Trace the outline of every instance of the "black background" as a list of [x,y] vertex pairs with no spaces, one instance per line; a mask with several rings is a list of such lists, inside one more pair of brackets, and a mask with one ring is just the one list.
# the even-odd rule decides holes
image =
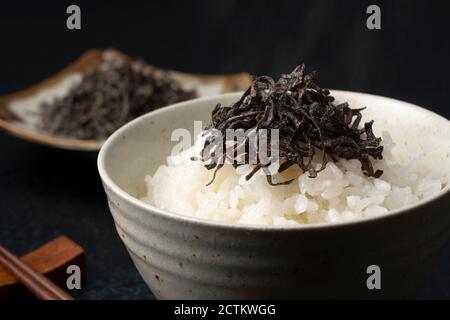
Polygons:
[[[230,73],[244,70],[256,75],[267,74],[273,76],[290,71],[297,63],[306,62],[309,70],[320,70],[319,84],[324,87],[373,93],[413,102],[450,118],[448,102],[450,60],[450,42],[448,20],[450,7],[446,1],[274,1],[151,1],[145,2],[67,1],[1,2],[0,7],[0,95],[24,88],[47,77],[74,60],[87,49],[94,47],[115,47],[133,56],[140,57],[157,66],[193,73]],[[115,232],[96,168],[96,155],[61,151],[27,143],[0,132],[0,243],[21,255],[60,234],[65,234],[87,249],[88,277],[83,291],[73,293],[80,298],[152,298],[151,294],[134,268]],[[447,245],[440,263],[419,298],[450,298],[450,246]],[[66,7],[70,4],[79,4],[82,12],[82,31],[69,31],[66,27]],[[366,9],[369,4],[379,4],[382,12],[382,30],[371,31],[366,28]]]

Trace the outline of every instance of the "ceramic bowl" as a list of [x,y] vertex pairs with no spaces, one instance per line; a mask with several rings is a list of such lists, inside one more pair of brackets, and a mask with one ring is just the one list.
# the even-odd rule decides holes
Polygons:
[[[170,138],[173,130],[179,128],[193,129],[194,120],[208,121],[212,108],[219,102],[227,105],[237,100],[241,94],[235,93],[184,102],[158,110],[134,120],[117,131],[103,145],[98,158],[98,166],[118,233],[141,275],[158,299],[243,299],[274,298],[390,298],[413,297],[429,273],[438,254],[450,235],[450,189],[448,185],[438,195],[380,217],[342,223],[283,227],[231,224],[203,220],[158,209],[139,200],[145,193],[144,176],[155,172],[158,166],[164,163],[174,144]],[[363,117],[375,120],[375,134],[388,129],[397,145],[394,151],[400,162],[414,155],[425,165],[450,176],[450,122],[441,116],[414,105],[383,97],[353,92],[333,91],[337,100],[348,101],[352,107],[368,106]],[[380,267],[381,289],[368,290],[367,281],[372,274],[371,265]]]

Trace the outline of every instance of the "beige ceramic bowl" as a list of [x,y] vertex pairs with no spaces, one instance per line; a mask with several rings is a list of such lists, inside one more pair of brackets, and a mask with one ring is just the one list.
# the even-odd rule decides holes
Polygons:
[[[145,194],[144,176],[155,171],[165,160],[175,142],[170,141],[171,132],[177,128],[193,129],[193,120],[208,121],[211,110],[217,102],[229,104],[237,100],[240,94],[236,93],[184,102],[152,112],[124,126],[109,138],[100,151],[98,165],[117,230],[140,273],[157,298],[211,299],[272,298],[357,298],[376,297],[389,298],[412,297],[430,270],[441,248],[450,236],[450,204],[449,185],[435,197],[380,217],[345,223],[291,227],[249,226],[207,221],[164,211],[141,202],[139,198]],[[450,176],[450,121],[422,108],[392,99],[360,93],[336,91],[332,92],[338,100],[347,100],[353,107],[368,106],[363,117],[375,120],[375,133],[388,129],[397,145],[395,152],[401,161],[415,154],[423,164]],[[368,276],[366,270],[372,264],[381,268],[381,290],[368,290],[366,283]]]

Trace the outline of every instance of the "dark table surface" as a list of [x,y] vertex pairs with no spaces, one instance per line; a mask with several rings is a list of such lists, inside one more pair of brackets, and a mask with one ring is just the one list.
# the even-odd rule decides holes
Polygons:
[[[24,4],[20,1],[3,1],[0,10],[0,37],[5,45],[0,52],[0,94],[5,94],[28,86],[47,77],[72,61],[88,48],[114,46],[133,56],[139,56],[158,66],[187,72],[210,73],[226,73],[247,70],[253,74],[277,76],[292,69],[298,62],[306,62],[310,67],[321,71],[319,84],[327,87],[385,95],[421,105],[450,118],[448,103],[450,59],[450,44],[448,20],[449,5],[447,1],[405,0],[377,1],[382,11],[382,30],[370,31],[365,26],[367,6],[373,2],[366,0],[338,1],[318,0],[253,2],[239,1],[193,1],[185,2],[164,0],[113,5],[112,1],[77,1],[82,8],[83,26],[81,31],[68,31],[65,25],[67,3],[43,1]],[[0,132],[0,243],[21,255],[64,233],[86,249],[87,279],[83,289],[73,294],[81,299],[152,299],[152,294],[141,279],[116,233],[96,167],[96,154],[77,153],[57,150],[29,143]],[[448,243],[434,272],[419,298],[450,298],[450,243]]]
[[0,243],[19,255],[23,254],[41,245],[59,235],[66,235],[84,248],[86,252],[87,275],[84,287],[79,291],[73,291],[74,296],[80,299],[152,299],[152,295],[135,268],[117,234],[107,204],[96,166],[97,153],[76,153],[53,149],[29,143],[9,136],[0,132],[0,144],[2,151],[0,158]]

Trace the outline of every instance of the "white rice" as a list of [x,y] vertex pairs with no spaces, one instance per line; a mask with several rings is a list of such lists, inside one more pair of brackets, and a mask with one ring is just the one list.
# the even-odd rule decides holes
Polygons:
[[357,160],[340,160],[336,163],[329,162],[324,170],[320,172],[316,178],[309,178],[307,173],[302,174],[300,169],[292,167],[278,176],[276,181],[284,181],[291,178],[297,177],[291,184],[282,186],[270,186],[261,170],[249,181],[245,181],[245,176],[251,169],[248,165],[241,166],[236,169],[227,164],[218,172],[215,180],[210,186],[206,186],[212,179],[213,170],[207,170],[201,162],[191,160],[191,156],[198,156],[203,146],[201,138],[192,148],[177,155],[167,157],[167,165],[161,165],[153,176],[145,176],[148,193],[142,200],[164,210],[200,218],[247,224],[280,225],[290,225],[339,222],[383,215],[390,211],[413,203],[438,193],[447,183],[446,177],[438,177],[422,167],[412,164],[397,164],[391,152],[394,145],[388,133],[384,132],[382,136],[384,145],[383,160],[372,161],[375,168],[385,171],[380,178],[366,177],[361,170],[361,163]]

